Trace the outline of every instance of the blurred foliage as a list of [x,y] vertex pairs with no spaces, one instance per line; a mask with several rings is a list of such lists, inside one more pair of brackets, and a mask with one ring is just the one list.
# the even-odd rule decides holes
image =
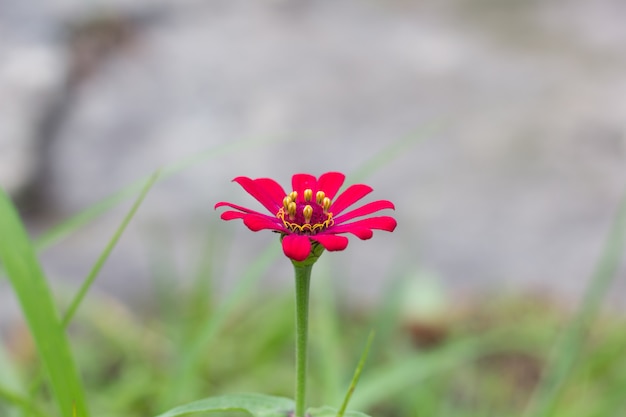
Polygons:
[[[363,373],[362,388],[378,390],[379,394],[358,397],[360,386],[356,389],[357,405],[373,416],[518,416],[523,411],[537,383],[557,334],[565,322],[565,315],[549,303],[526,298],[501,297],[473,306],[457,306],[442,317],[408,321],[397,316],[385,323],[387,337],[378,339]],[[219,303],[213,298],[203,298],[194,287],[184,288],[172,282],[171,296],[178,308],[162,308],[158,303],[133,312],[113,299],[92,296],[71,330],[71,338],[88,392],[90,407],[97,416],[154,416],[175,404],[160,404],[161,400],[177,382],[171,376],[189,342],[215,312]],[[248,296],[241,300],[204,351],[180,403],[220,394],[252,391],[291,397],[293,388],[293,300],[289,293]],[[584,344],[583,354],[554,414],[560,416],[616,416],[626,406],[623,393],[626,388],[626,336],[623,319],[607,316],[600,319]],[[333,306],[340,312],[334,324],[341,331],[332,342],[336,355],[326,356],[315,334],[324,332],[317,317],[325,313],[315,309],[312,319],[311,404],[332,404],[337,398],[324,398],[324,371],[329,366],[342,371],[334,385],[346,390],[366,336],[378,314],[386,305],[366,311],[348,311],[341,306]],[[27,332],[17,326],[7,338],[9,354],[24,378],[36,374],[38,361]],[[45,392],[38,401],[48,401]]]

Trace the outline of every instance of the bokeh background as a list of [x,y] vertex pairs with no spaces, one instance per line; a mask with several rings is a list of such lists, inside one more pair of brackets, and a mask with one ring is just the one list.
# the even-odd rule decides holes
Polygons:
[[[323,173],[332,169],[353,174],[391,148],[402,150],[363,179],[376,189],[372,198],[394,200],[399,227],[393,234],[377,233],[369,243],[352,239],[347,252],[327,255],[346,303],[375,302],[394,275],[413,275],[423,292],[441,301],[520,293],[571,303],[582,293],[596,263],[626,187],[626,4],[619,0],[518,1],[508,0],[344,0],[168,0],[43,0],[20,1],[0,0],[0,184],[17,200],[34,236],[160,168],[210,151],[206,157],[156,185],[97,280],[95,290],[131,301],[146,296],[158,259],[167,259],[167,275],[183,277],[204,259],[207,239],[219,243],[223,289],[266,245],[278,243],[271,233],[250,233],[240,224],[220,224],[212,206],[223,199],[246,205],[253,202],[231,179],[237,176],[273,177],[287,187],[293,172]],[[130,200],[40,255],[55,284],[72,294],[102,250],[130,204]],[[292,282],[287,260],[279,259],[264,289],[289,288]],[[18,314],[7,283],[0,282],[0,312],[3,318]],[[623,306],[626,278],[622,271],[612,292],[612,305]]]

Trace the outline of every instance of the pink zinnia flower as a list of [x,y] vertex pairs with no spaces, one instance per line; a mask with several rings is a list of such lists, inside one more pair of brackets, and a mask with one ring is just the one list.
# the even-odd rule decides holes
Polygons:
[[350,233],[363,240],[371,238],[375,229],[392,232],[397,224],[394,218],[387,216],[379,216],[353,220],[386,209],[395,209],[391,201],[381,200],[368,203],[358,208],[344,213],[346,209],[374,190],[370,187],[362,184],[352,185],[334,199],[345,179],[345,175],[337,172],[329,172],[322,175],[318,179],[308,174],[295,174],[292,178],[292,191],[288,193],[274,180],[267,178],[251,179],[247,177],[238,177],[233,180],[263,205],[272,215],[268,215],[227,202],[216,203],[215,208],[226,206],[236,209],[225,211],[220,215],[223,220],[243,219],[244,224],[252,231],[267,229],[281,233],[283,250],[286,256],[295,261],[302,262],[308,258],[312,249],[319,245],[330,251],[340,251],[347,247],[349,239],[339,234]]

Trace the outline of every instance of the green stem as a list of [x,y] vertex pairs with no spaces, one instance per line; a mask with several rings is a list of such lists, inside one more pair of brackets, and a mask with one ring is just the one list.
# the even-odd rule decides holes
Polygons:
[[308,322],[308,311],[310,280],[312,265],[294,265],[296,284],[296,382],[295,405],[295,417],[305,417],[307,358]]

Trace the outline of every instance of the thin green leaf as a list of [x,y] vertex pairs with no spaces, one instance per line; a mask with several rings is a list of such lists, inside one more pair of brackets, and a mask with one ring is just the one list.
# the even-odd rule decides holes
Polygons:
[[20,408],[25,412],[29,413],[36,417],[48,417],[48,415],[38,408],[36,406],[30,399],[24,396],[17,393],[11,391],[3,387],[0,387],[0,398],[8,403]]
[[145,198],[147,194],[158,178],[160,173],[157,170],[148,180],[142,189],[140,194],[100,256],[96,262],[74,298],[73,299],[64,316],[62,322],[63,326],[67,327],[84,298],[87,292],[93,283],[113,249],[115,247],[126,228],[136,213],[139,207]]
[[[99,217],[123,201],[138,193],[149,180],[151,176],[146,176],[134,182],[70,218],[58,224],[36,239],[34,245],[38,251],[48,248],[95,219]],[[168,178],[192,166],[239,150],[265,145],[278,141],[274,138],[261,140],[255,139],[242,140],[234,143],[222,144],[167,165],[161,169],[161,179]]]
[[555,345],[550,362],[530,404],[526,411],[524,416],[543,417],[550,415],[560,396],[566,382],[572,373],[581,350],[587,333],[600,308],[603,299],[615,278],[626,247],[626,194],[623,198],[595,272],[592,277],[578,312]]
[[287,417],[290,411],[293,411],[294,403],[292,399],[249,393],[251,394],[235,394],[209,398],[197,401],[177,407],[157,417],[172,417],[185,416],[200,413],[225,412],[246,412],[255,417]]
[[[79,290],[71,302],[62,319],[63,328],[67,328],[77,310],[110,254],[113,249],[116,245],[127,226],[133,218],[148,192],[159,177],[159,170],[149,178],[137,199],[127,214],[91,270],[87,277],[83,282]],[[30,389],[31,392],[36,392],[39,388],[42,381],[41,375],[37,374],[33,379]]]
[[349,402],[354,392],[369,353],[370,348],[374,339],[375,333],[373,330],[371,330],[367,340],[366,345],[352,379],[348,390],[346,394],[342,405],[338,413],[337,412],[337,417],[343,417],[347,408]]
[[403,391],[408,387],[413,386],[420,381],[470,362],[485,355],[505,351],[513,346],[520,350],[524,346],[520,340],[505,339],[501,333],[495,332],[486,335],[457,342],[448,347],[414,356],[404,357],[394,363],[381,365],[376,369],[369,371],[362,381],[352,400],[352,406],[356,409],[368,409],[374,405]]
[[[19,377],[15,362],[10,359],[8,352],[3,347],[0,343],[0,399],[3,398],[10,403],[21,407],[23,411],[25,409],[24,404],[9,400],[16,396],[20,399],[26,391],[25,386]],[[14,416],[17,414],[10,413],[8,417]],[[0,411],[5,410],[0,405]],[[15,409],[13,411],[17,412],[19,410]]]
[[402,139],[392,143],[391,145],[378,152],[371,158],[362,163],[358,168],[349,175],[350,183],[360,182],[377,170],[387,165],[400,155],[405,152],[418,142],[426,138],[440,127],[432,124],[427,126],[412,132]]
[[239,302],[251,293],[255,284],[277,258],[279,253],[277,245],[271,245],[255,259],[246,270],[242,278],[238,280],[235,288],[227,297],[214,314],[181,354],[180,360],[174,376],[176,383],[165,397],[166,404],[177,400],[185,392],[194,375],[194,370],[218,331],[229,316],[235,309]]
[[74,403],[80,416],[85,417],[89,415],[82,386],[59,315],[50,290],[25,229],[13,204],[4,191],[0,189],[0,258],[18,299],[50,381],[53,396],[63,416],[71,416]]

